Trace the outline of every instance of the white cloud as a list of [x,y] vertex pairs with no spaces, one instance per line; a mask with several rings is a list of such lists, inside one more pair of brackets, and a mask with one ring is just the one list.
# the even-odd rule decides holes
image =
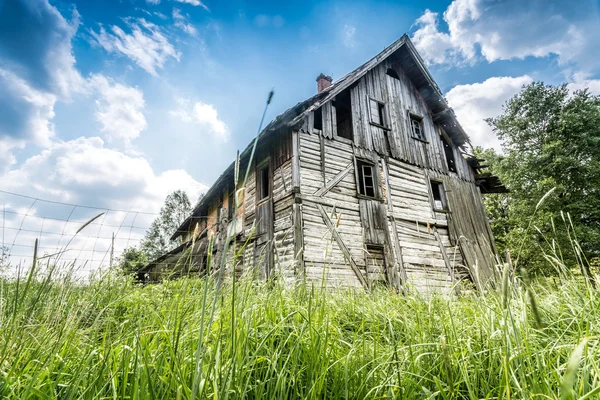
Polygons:
[[147,126],[146,120],[143,113],[145,103],[142,91],[136,88],[125,86],[121,84],[115,83],[102,75],[93,75],[90,79],[90,84],[96,91],[99,97],[96,101],[96,109],[95,118],[102,124],[101,131],[106,133],[108,140],[121,140],[128,146],[133,139],[136,139]]
[[125,21],[131,32],[129,34],[119,27],[114,24],[111,28],[112,33],[107,32],[102,26],[99,32],[91,31],[92,36],[94,37],[97,43],[110,53],[120,53],[128,57],[146,71],[154,76],[158,76],[157,69],[163,68],[165,63],[169,58],[173,58],[179,61],[181,55],[173,46],[163,34],[160,27],[141,18],[137,19],[130,18]]
[[149,4],[156,5],[160,4],[161,0],[147,0],[145,1]]
[[589,92],[595,95],[600,95],[600,79],[590,79],[588,74],[580,72],[574,74],[571,78],[572,82],[568,84],[568,89],[572,91],[587,89],[589,89]]
[[160,173],[154,171],[146,159],[127,155],[116,150],[104,147],[104,141],[97,137],[81,138],[69,141],[54,143],[39,154],[29,158],[18,168],[9,171],[0,176],[0,187],[15,192],[59,201],[117,209],[131,209],[139,211],[157,212],[167,194],[176,189],[186,190],[192,199],[196,199],[200,193],[206,190],[207,186],[196,181],[184,170],[170,170]]
[[195,123],[202,126],[208,130],[208,132],[226,141],[230,133],[228,127],[223,121],[219,119],[217,111],[213,105],[207,104],[199,101],[192,104],[189,100],[183,99],[178,99],[179,109],[170,111],[171,115],[178,118],[187,123]]
[[447,32],[441,31],[438,24],[438,14],[428,10],[415,22],[417,28],[413,35],[415,45],[426,61],[433,64],[452,63],[458,64],[477,62],[479,55],[489,62],[500,60],[521,59],[529,56],[540,57],[556,55],[560,64],[574,63],[587,68],[597,68],[599,58],[594,49],[594,38],[600,33],[600,18],[597,5],[591,0],[579,2],[575,8],[563,0],[541,1],[531,1],[509,0],[500,2],[492,0],[454,0],[444,12],[443,19],[448,28]]
[[182,30],[186,33],[192,36],[197,36],[197,30],[189,21],[189,17],[182,15],[181,11],[177,8],[173,8],[172,16],[174,21],[174,25]]
[[0,69],[0,104],[2,108],[0,112],[0,139],[5,141],[5,149],[9,147],[21,147],[29,141],[41,146],[46,146],[50,143],[50,139],[55,135],[54,127],[51,121],[54,116],[54,106],[57,100],[55,95],[34,89],[28,83],[11,72]]
[[254,23],[256,27],[262,28],[270,26],[277,28],[281,28],[285,23],[285,19],[280,15],[276,15],[272,16],[264,14],[258,14],[254,19]]
[[518,77],[492,77],[480,83],[457,85],[448,92],[446,96],[449,104],[454,110],[460,123],[470,137],[473,144],[485,147],[491,147],[501,151],[500,142],[484,119],[501,115],[502,107],[509,99],[520,91],[522,86],[533,82],[531,77],[525,75]]
[[202,1],[198,0],[176,0],[177,2],[189,4],[195,6],[199,6],[203,8],[207,11],[211,11],[210,10]]
[[356,28],[354,26],[350,25],[345,25],[343,29],[343,33],[342,40],[343,45],[348,48],[354,47],[356,44],[354,37],[356,32]]

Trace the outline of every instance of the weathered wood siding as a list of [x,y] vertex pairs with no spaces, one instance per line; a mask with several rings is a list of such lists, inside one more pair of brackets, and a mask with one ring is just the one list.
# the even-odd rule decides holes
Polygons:
[[[451,175],[456,175],[463,179],[472,181],[474,177],[471,169],[461,154],[459,148],[452,145],[457,173],[449,172],[443,144],[440,138],[441,128],[434,122],[432,113],[400,65],[388,59],[371,70],[351,88],[352,121],[355,145],[366,150],[372,150],[383,156],[389,155],[398,160]],[[369,98],[384,103],[389,130],[370,123]],[[322,105],[323,125],[322,135],[327,138],[333,138],[337,128],[335,120],[335,108],[328,102]],[[423,118],[422,123],[425,141],[413,139],[409,116],[410,112]],[[307,123],[309,132],[313,132],[314,115],[309,115]],[[386,73],[390,67],[398,74],[399,79],[393,78]]]
[[287,282],[292,282],[294,279],[295,265],[294,242],[293,219],[292,215],[294,199],[292,194],[292,160],[290,159],[274,170],[273,181],[274,223],[273,234],[274,252],[274,262],[275,276],[283,279]]

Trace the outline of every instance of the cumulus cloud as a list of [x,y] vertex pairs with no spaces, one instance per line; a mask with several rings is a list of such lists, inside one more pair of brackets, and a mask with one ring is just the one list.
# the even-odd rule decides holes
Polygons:
[[197,36],[197,30],[189,21],[188,16],[184,16],[179,9],[173,8],[172,16],[174,21],[174,25],[182,30],[186,33],[192,36]]
[[98,98],[96,101],[96,111],[95,116],[97,121],[101,123],[101,131],[104,132],[109,140],[121,140],[128,146],[133,139],[138,137],[143,130],[148,126],[143,112],[144,106],[144,99],[142,91],[136,88],[126,86],[116,83],[102,75],[94,75],[89,80],[90,84],[98,94]]
[[157,69],[162,69],[169,57],[179,61],[181,55],[163,34],[160,27],[147,21],[143,18],[136,19],[129,18],[124,21],[131,32],[127,34],[123,29],[118,26],[114,25],[110,28],[111,32],[106,31],[101,25],[99,32],[89,31],[97,43],[109,53],[123,54],[129,58],[148,73],[154,76],[158,76]]
[[47,0],[3,2],[0,6],[0,68],[12,71],[21,79],[28,82],[32,89],[43,92],[50,92],[59,96],[68,97],[71,93],[83,90],[84,81],[75,67],[75,59],[72,53],[71,40],[79,27],[79,13],[73,9],[71,21],[67,21],[56,8],[50,5]]
[[57,97],[52,94],[39,91],[31,87],[27,82],[8,71],[0,69],[0,115],[0,140],[5,141],[5,148],[15,146],[22,147],[28,140],[45,147],[54,135],[54,128],[50,120],[54,117],[54,105]]
[[487,0],[454,0],[443,13],[443,19],[448,28],[447,32],[440,30],[438,14],[428,10],[415,22],[416,30],[413,35],[413,40],[420,53],[430,63],[474,63],[480,56],[489,62],[500,60],[521,59],[529,56],[540,57],[556,55],[561,64],[573,63],[586,68],[597,68],[598,58],[597,52],[591,51],[595,46],[593,38],[600,34],[600,18],[597,4],[591,0],[582,1],[575,7],[565,0],[533,1],[507,0],[503,1]]
[[9,171],[1,175],[0,186],[5,190],[66,202],[116,209],[131,209],[139,211],[157,212],[167,194],[177,189],[184,189],[194,199],[208,187],[196,181],[184,170],[170,170],[160,173],[155,172],[146,159],[127,155],[119,151],[105,147],[102,139],[98,137],[82,137],[71,141],[54,143],[39,154],[29,158],[18,168]]
[[485,147],[491,147],[501,151],[500,142],[486,122],[486,118],[498,116],[502,111],[502,107],[511,97],[519,92],[523,86],[533,82],[531,77],[526,75],[518,77],[492,77],[480,83],[457,85],[448,92],[446,97],[450,106],[454,109],[460,123],[470,137],[473,144]]
[[199,6],[203,8],[207,11],[211,11],[210,10],[202,1],[198,0],[175,0],[180,3],[184,3],[189,4],[195,6]]
[[191,101],[184,99],[178,99],[177,101],[179,105],[178,109],[170,111],[171,115],[178,118],[187,123],[195,123],[205,128],[210,133],[224,140],[228,139],[229,133],[228,126],[218,117],[218,113],[214,106],[200,101],[193,103]]

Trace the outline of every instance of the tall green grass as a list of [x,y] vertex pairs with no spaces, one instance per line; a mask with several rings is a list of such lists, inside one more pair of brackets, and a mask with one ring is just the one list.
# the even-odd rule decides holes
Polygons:
[[[246,280],[225,280],[219,285],[211,278],[199,279],[189,278],[143,287],[126,278],[109,275],[81,284],[67,277],[60,281],[33,276],[28,280],[0,280],[0,395],[7,398],[113,399],[266,398],[439,398],[443,399],[520,398],[592,399],[600,397],[600,303],[597,292],[578,277],[562,278],[560,287],[551,280],[526,284],[517,282],[507,273],[499,290],[483,296],[473,294],[450,300],[442,297],[422,298],[415,294],[401,295],[382,289],[369,293],[325,289],[308,286],[289,287]],[[209,318],[213,299],[216,305],[213,318]]]

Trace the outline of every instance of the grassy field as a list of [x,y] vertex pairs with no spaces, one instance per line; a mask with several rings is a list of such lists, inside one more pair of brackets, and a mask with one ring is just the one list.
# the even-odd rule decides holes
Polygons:
[[541,398],[585,399],[600,398],[600,303],[598,293],[573,276],[535,283],[529,289],[521,283],[507,278],[498,291],[482,296],[471,294],[455,300],[399,295],[383,289],[369,293],[323,290],[311,287],[284,288],[278,285],[225,280],[222,286],[211,279],[183,279],[145,287],[137,286],[124,277],[106,276],[81,285],[69,280],[43,280],[39,277],[17,281],[0,280],[0,394],[7,398],[163,399],[218,398],[381,398],[502,399]]

